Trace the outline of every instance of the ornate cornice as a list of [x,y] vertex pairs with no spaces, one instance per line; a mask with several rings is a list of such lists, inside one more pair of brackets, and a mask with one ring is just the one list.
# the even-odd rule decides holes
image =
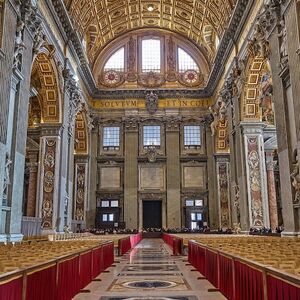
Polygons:
[[[170,97],[174,98],[191,97],[197,97],[201,98],[206,97],[211,97],[213,94],[219,79],[222,75],[228,57],[234,45],[234,41],[239,37],[245,21],[254,2],[254,0],[239,0],[237,3],[229,24],[227,29],[223,36],[216,56],[214,62],[207,86],[202,89],[156,89],[157,95],[161,98]],[[91,97],[99,99],[120,98],[118,99],[131,98],[144,98],[144,92],[141,90],[100,90],[96,85],[91,70],[78,34],[74,28],[70,19],[66,8],[62,0],[48,0],[53,6],[57,16],[56,21],[60,23],[59,27],[63,28],[66,37],[71,42],[79,62],[80,62],[79,71],[86,85],[88,91]]]

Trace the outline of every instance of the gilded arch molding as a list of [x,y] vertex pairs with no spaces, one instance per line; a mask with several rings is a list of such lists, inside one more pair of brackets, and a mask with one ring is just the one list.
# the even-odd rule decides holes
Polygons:
[[[236,0],[217,1],[215,0],[187,0],[177,1],[173,0],[167,1],[162,0],[151,2],[141,0],[133,1],[126,0],[114,1],[95,0],[97,1],[64,0],[65,5],[70,15],[74,25],[81,36],[86,38],[89,57],[92,63],[95,59],[100,48],[101,49],[116,37],[135,29],[152,27],[157,28],[168,29],[174,32],[181,34],[194,41],[195,44],[204,46],[206,48],[208,55],[213,56],[215,51],[210,42],[211,38],[205,35],[214,34],[220,38],[224,32],[232,14]],[[149,4],[152,4],[153,8],[150,12],[148,9]],[[211,30],[206,30],[208,26]]]
[[274,115],[272,118],[273,113],[271,101],[271,95],[268,94],[269,100],[265,99],[264,98],[268,88],[271,88],[272,84],[272,80],[269,66],[267,58],[259,56],[255,57],[250,57],[248,62],[248,66],[246,70],[246,77],[242,95],[241,108],[241,121],[265,121],[273,125],[274,121]]
[[33,64],[32,71],[32,81],[31,83],[38,93],[39,99],[41,99],[42,117],[41,123],[56,123],[60,122],[61,93],[58,82],[58,77],[53,66],[53,63],[49,57],[46,53],[39,53],[36,57]]

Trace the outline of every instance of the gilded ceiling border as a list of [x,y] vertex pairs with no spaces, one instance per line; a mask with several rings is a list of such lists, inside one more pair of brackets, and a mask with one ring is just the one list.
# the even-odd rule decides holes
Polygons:
[[[187,98],[192,97],[211,97],[216,87],[217,83],[223,72],[228,56],[230,53],[235,42],[239,37],[247,17],[254,2],[254,0],[238,0],[229,24],[227,29],[224,34],[219,47],[207,85],[204,89],[163,89],[156,91],[160,97],[183,97]],[[62,0],[46,0],[49,6],[53,7],[56,13],[59,27],[62,27],[68,39],[72,42],[76,55],[80,62],[79,71],[92,98],[102,99],[119,98],[119,99],[132,97],[139,98],[145,98],[144,91],[138,90],[101,90],[97,88],[88,62],[85,56],[81,41],[72,24],[66,8]]]

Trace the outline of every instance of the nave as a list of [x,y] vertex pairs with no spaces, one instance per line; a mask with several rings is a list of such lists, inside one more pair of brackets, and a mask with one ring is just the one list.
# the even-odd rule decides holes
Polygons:
[[143,239],[137,246],[124,256],[116,259],[117,263],[115,267],[110,267],[108,273],[101,274],[80,293],[73,299],[78,300],[142,300],[152,299],[159,300],[219,300],[227,299],[214,289],[214,288],[207,280],[199,279],[199,274],[194,267],[187,263],[187,258],[183,256],[172,256],[170,247],[160,239]]

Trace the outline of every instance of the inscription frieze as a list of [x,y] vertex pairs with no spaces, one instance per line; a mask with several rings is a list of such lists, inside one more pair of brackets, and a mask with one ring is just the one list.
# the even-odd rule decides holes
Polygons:
[[[127,100],[96,100],[91,102],[92,107],[96,109],[146,109],[146,105],[145,100],[141,99],[129,99]],[[212,105],[213,101],[212,99],[158,99],[158,109],[163,108],[207,108]]]

